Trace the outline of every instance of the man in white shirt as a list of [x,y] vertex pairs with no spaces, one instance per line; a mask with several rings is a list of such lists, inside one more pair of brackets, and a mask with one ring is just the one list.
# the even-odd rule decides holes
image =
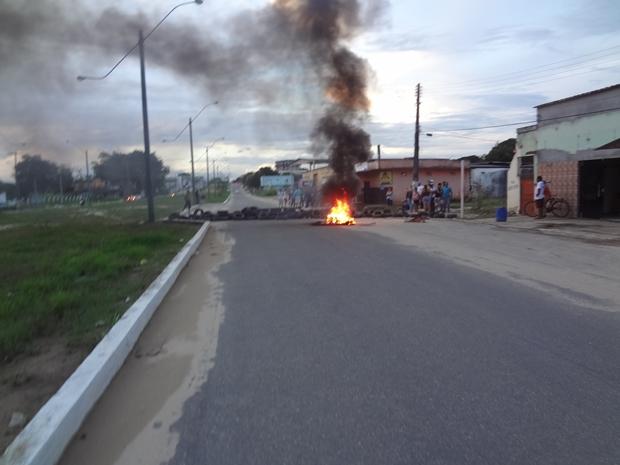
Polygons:
[[542,176],[537,176],[537,182],[535,188],[534,194],[534,198],[538,212],[537,218],[540,219],[545,217],[544,211],[545,197],[545,183]]

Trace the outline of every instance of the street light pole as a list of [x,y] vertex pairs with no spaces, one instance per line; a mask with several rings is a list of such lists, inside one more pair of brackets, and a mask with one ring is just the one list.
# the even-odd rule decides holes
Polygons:
[[[164,138],[161,143],[168,143],[177,141],[184,132],[189,128],[190,153],[191,161],[191,186],[192,194],[196,199],[195,174],[194,152],[193,143],[193,124],[197,119],[204,111],[208,107],[214,105],[218,105],[219,103],[216,99],[216,101],[206,104],[195,116],[189,118],[189,122],[174,138],[170,139]],[[207,152],[207,165],[208,163],[208,150]],[[208,172],[207,175],[208,178]]]
[[194,157],[193,142],[192,118],[190,116],[189,121],[189,134],[190,146],[191,168],[191,174],[192,194],[195,199],[196,198],[195,175]]
[[136,48],[139,48],[141,75],[142,104],[145,160],[145,191],[147,196],[148,214],[148,222],[151,223],[155,220],[150,164],[150,143],[148,121],[148,115],[145,74],[144,45],[144,41],[150,37],[175,10],[183,6],[191,4],[201,5],[204,0],[194,0],[181,3],[175,6],[144,36],[141,28],[139,31],[139,41],[130,49],[121,58],[107,73],[101,76],[77,76],[77,81],[94,80],[102,80],[107,78]]
[[417,187],[417,182],[419,182],[419,149],[420,127],[420,107],[421,85],[418,83],[416,87],[416,121],[415,125],[414,148],[413,171],[413,177],[412,181],[415,186],[413,187]]
[[153,223],[155,219],[150,165],[150,139],[148,119],[148,112],[146,86],[145,70],[144,41],[142,29],[139,29],[139,47],[140,63],[141,85],[142,107],[144,142],[145,168],[145,190],[147,198],[148,214],[148,222]]
[[207,146],[206,149],[206,178],[207,186],[206,193],[207,199],[209,194],[210,189],[209,170],[209,146]]
[[224,140],[224,138],[222,137],[215,140],[209,145],[206,148],[206,171],[207,189],[206,191],[207,199],[210,193],[210,189],[209,158],[209,150],[218,142]]
[[14,161],[15,181],[15,188],[16,192],[15,193],[16,201],[16,205],[18,205],[19,201],[19,188],[17,172],[17,156],[18,154],[16,150],[14,153]]
[[[212,160],[212,170],[213,178],[215,181],[216,177],[216,160]],[[215,195],[217,195],[217,183],[215,186]]]

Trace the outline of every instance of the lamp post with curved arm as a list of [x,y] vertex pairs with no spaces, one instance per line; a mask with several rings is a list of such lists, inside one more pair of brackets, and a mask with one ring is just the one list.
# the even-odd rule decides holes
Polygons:
[[163,139],[162,143],[174,142],[178,140],[180,136],[184,133],[187,128],[189,128],[190,156],[191,158],[191,173],[192,195],[197,198],[195,184],[195,170],[194,161],[193,138],[193,123],[203,112],[207,107],[214,105],[218,105],[219,101],[215,101],[205,105],[194,117],[190,117],[187,125],[179,132],[175,138],[171,139]]
[[209,151],[216,143],[225,139],[224,137],[220,137],[212,142],[211,144],[206,147],[206,167],[207,193],[207,199],[208,197],[210,192],[209,167]]
[[141,28],[139,31],[139,40],[107,73],[101,76],[87,76],[81,75],[77,77],[77,81],[94,80],[102,80],[107,78],[137,47],[139,49],[142,103],[145,164],[145,190],[147,198],[148,212],[148,221],[152,223],[155,219],[150,164],[150,141],[148,119],[148,110],[146,89],[144,47],[144,41],[149,38],[170,15],[177,9],[183,6],[193,4],[201,5],[204,0],[193,0],[178,4],[174,7],[144,36]]

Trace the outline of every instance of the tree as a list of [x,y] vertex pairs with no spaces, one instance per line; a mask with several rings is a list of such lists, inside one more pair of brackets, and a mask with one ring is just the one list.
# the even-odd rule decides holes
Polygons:
[[21,160],[16,166],[16,173],[19,195],[23,197],[26,197],[36,193],[40,194],[47,193],[59,193],[62,184],[63,193],[70,189],[73,183],[73,178],[70,169],[64,166],[58,165],[50,161],[42,159],[41,155],[24,155]]
[[483,161],[483,157],[481,157],[477,155],[471,155],[469,156],[465,156],[458,159],[459,161],[462,160],[468,161],[471,163],[477,163],[481,161]]
[[15,184],[13,183],[9,183],[1,181],[0,182],[0,193],[4,192],[7,194],[8,198],[14,198],[16,193]]
[[274,176],[279,174],[278,171],[273,170],[271,167],[262,167],[256,172],[249,172],[245,174],[239,178],[242,183],[248,188],[253,189],[260,189],[260,178],[263,176]]
[[489,162],[506,162],[510,163],[514,155],[516,146],[516,138],[509,138],[495,145],[488,154],[484,157],[484,161]]
[[[103,152],[99,155],[98,160],[94,165],[94,173],[96,177],[106,182],[109,186],[119,188],[124,195],[138,194],[145,190],[145,167],[144,152],[136,150],[128,154],[120,153],[116,152],[110,153]],[[152,185],[155,191],[162,190],[165,186],[165,179],[170,171],[154,153],[149,158],[150,162]]]

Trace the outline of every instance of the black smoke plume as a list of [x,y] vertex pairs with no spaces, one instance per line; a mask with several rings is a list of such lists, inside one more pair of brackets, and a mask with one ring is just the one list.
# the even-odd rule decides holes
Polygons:
[[[368,113],[368,64],[346,47],[350,40],[373,25],[387,5],[387,0],[275,0],[268,5],[230,17],[211,34],[210,29],[168,20],[147,42],[147,62],[174,72],[183,79],[204,89],[206,93],[235,109],[266,107],[276,111],[293,105],[298,110],[302,108],[309,118],[319,119],[311,136],[315,154],[328,155],[335,174],[325,188],[326,196],[339,188],[354,196],[358,187],[353,165],[370,157],[370,137],[360,128]],[[75,0],[0,0],[0,82],[18,88],[4,94],[10,99],[20,91],[45,95],[53,89],[78,98],[85,84],[77,90],[76,74],[104,74],[107,62],[111,64],[136,42],[138,27],[148,31],[162,15],[162,11],[150,14],[142,12],[130,14],[116,7],[94,12],[96,4]],[[28,110],[15,98],[8,101],[14,112],[31,112],[32,127],[42,115],[40,105]],[[209,16],[208,1],[196,9],[195,15]]]

